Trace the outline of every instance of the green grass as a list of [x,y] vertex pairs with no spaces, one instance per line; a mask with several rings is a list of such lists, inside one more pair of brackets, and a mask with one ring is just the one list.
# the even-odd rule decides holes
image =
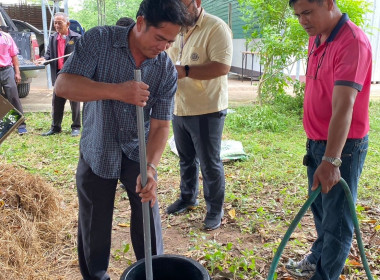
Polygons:
[[0,157],[6,161],[23,167],[31,173],[40,175],[55,185],[61,187],[71,186],[74,182],[73,174],[75,173],[77,161],[79,153],[79,138],[70,137],[71,128],[69,123],[70,117],[66,114],[64,119],[63,130],[61,134],[50,137],[42,137],[40,134],[49,130],[51,121],[51,116],[47,113],[26,113],[26,119],[28,134],[21,136],[14,133],[0,145]]
[[[301,118],[278,106],[248,106],[234,107],[234,112],[227,115],[223,138],[241,141],[248,156],[246,160],[225,162],[226,187],[225,210],[235,209],[236,214],[230,227],[225,227],[222,231],[233,230],[239,234],[231,244],[220,244],[209,235],[196,230],[193,234],[186,232],[189,238],[189,244],[196,259],[206,259],[204,264],[214,274],[221,270],[233,274],[234,279],[264,279],[269,267],[273,254],[290,222],[307,198],[307,185],[306,170],[302,163],[305,147],[306,136],[303,130]],[[65,114],[62,133],[51,137],[41,137],[41,133],[49,129],[51,120],[50,113],[26,113],[29,134],[22,136],[13,133],[0,147],[0,160],[25,168],[28,172],[40,175],[58,188],[69,190],[75,185],[75,173],[79,152],[79,138],[70,137],[70,113]],[[370,102],[370,119],[371,125],[369,150],[360,183],[358,199],[360,210],[360,220],[375,219],[375,224],[362,224],[365,228],[365,243],[372,233],[378,239],[379,232],[373,229],[380,224],[377,216],[371,216],[371,212],[379,214],[378,206],[380,202],[380,180],[378,164],[380,160],[380,102]],[[159,167],[160,181],[166,191],[160,198],[161,204],[166,206],[177,197],[179,192],[178,187],[179,179],[178,158],[166,147]],[[313,228],[300,223],[298,236],[288,243],[293,255],[298,255],[300,250],[307,251],[311,243],[306,239],[307,232],[313,232]],[[368,249],[367,253],[374,271],[380,271],[380,261],[378,247],[374,246]],[[252,248],[246,248],[244,242],[248,235],[262,242],[255,242]],[[363,280],[363,270],[352,269],[351,273]],[[266,270],[261,270],[264,263]]]

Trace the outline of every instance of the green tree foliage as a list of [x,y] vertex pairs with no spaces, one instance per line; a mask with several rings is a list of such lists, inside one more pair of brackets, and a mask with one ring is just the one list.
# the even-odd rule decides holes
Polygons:
[[[246,23],[244,28],[247,35],[247,40],[250,44],[252,51],[260,52],[260,62],[263,67],[263,73],[259,81],[258,96],[261,103],[268,103],[279,102],[288,104],[292,107],[295,104],[302,104],[299,100],[295,101],[286,93],[286,89],[293,86],[295,82],[283,71],[289,66],[300,59],[306,58],[307,50],[308,35],[302,28],[293,14],[293,10],[289,6],[287,0],[238,0],[243,14],[243,19]],[[369,5],[367,1],[363,0],[337,0],[339,6],[342,12],[347,13],[353,22],[360,26],[365,25],[365,19],[364,15],[369,11]],[[296,98],[304,98],[297,92],[295,92]],[[295,88],[299,91],[300,87],[297,83]]]
[[362,0],[337,0],[337,4],[340,9],[342,13],[346,13],[348,14],[351,21],[352,21],[357,25],[365,29],[368,27],[368,23],[366,20],[365,14],[371,13],[372,9],[372,5],[370,1]]
[[[116,21],[121,17],[130,17],[134,19],[136,18],[136,13],[140,4],[141,0],[104,0],[105,10],[105,25],[115,25]],[[98,5],[97,0],[82,0],[80,8],[76,9],[70,8],[70,18],[73,18],[79,21],[83,27],[87,30],[93,27],[98,25]]]

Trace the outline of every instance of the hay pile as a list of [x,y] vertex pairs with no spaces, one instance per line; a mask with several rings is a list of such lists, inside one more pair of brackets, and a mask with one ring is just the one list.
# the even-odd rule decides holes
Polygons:
[[72,266],[76,257],[74,239],[75,229],[76,211],[64,204],[62,195],[55,189],[39,177],[15,168],[10,165],[1,163],[0,168],[0,265],[1,269],[0,280],[33,279],[66,279],[67,267]]

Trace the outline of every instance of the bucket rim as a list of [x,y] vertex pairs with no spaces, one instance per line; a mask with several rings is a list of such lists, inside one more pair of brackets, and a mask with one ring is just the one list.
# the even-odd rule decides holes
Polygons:
[[[189,262],[205,274],[204,276],[207,276],[207,279],[211,279],[211,278],[206,268],[198,262],[191,258],[180,255],[170,254],[162,254],[160,255],[156,255],[152,256],[152,262],[156,259],[170,259],[185,260]],[[143,258],[126,268],[122,275],[120,279],[125,279],[128,275],[128,273],[138,266],[145,262],[145,258]]]

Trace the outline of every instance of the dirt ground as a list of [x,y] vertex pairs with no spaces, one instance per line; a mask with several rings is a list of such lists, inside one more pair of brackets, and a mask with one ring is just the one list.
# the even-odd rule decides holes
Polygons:
[[[168,181],[159,181],[159,198],[165,254],[171,254],[185,256],[193,259],[205,266],[206,262],[205,257],[207,246],[203,251],[191,250],[197,246],[199,241],[195,242],[193,236],[201,236],[205,242],[216,242],[225,246],[228,242],[233,244],[232,256],[243,256],[242,252],[250,249],[255,260],[256,270],[262,275],[243,279],[254,280],[266,279],[270,264],[268,260],[272,261],[273,252],[271,247],[264,246],[268,243],[279,242],[283,236],[276,233],[276,229],[270,227],[260,228],[250,233],[243,233],[236,220],[228,213],[232,206],[226,202],[224,206],[225,214],[220,228],[209,232],[201,230],[205,212],[205,205],[202,192],[199,194],[200,206],[193,210],[180,215],[166,215],[165,210],[168,205],[176,199],[176,192],[173,188],[178,187],[179,177],[175,176]],[[117,192],[114,214],[113,232],[110,264],[108,272],[113,280],[120,279],[120,275],[135,261],[132,249],[125,254],[121,253],[126,244],[131,244],[129,236],[130,232],[129,221],[130,214],[129,203],[120,187]],[[316,238],[313,219],[309,210],[301,220],[302,226],[296,228],[290,239],[293,240],[297,239],[299,243],[311,245]],[[285,280],[297,280],[287,273],[283,266],[289,258],[296,259],[305,254],[304,249],[294,249],[287,243],[287,248],[282,254],[280,262],[277,267],[278,279]],[[363,242],[369,246],[380,248],[380,236],[372,235],[373,229],[371,225],[363,223],[361,227]],[[211,276],[213,280],[229,280],[242,278],[233,278],[231,273],[219,272]],[[356,246],[352,246],[350,256],[350,261],[360,263],[360,256]],[[349,278],[352,280],[359,280],[359,278]],[[375,218],[380,213],[374,213]],[[344,280],[348,278],[340,278]]]
[[[170,181],[160,182],[159,196],[165,253],[191,257],[202,264],[205,260],[188,249],[195,245],[191,237],[194,232],[204,235],[204,239],[215,240],[220,244],[234,243],[236,254],[240,254],[245,249],[251,249],[261,256],[269,256],[274,253],[263,245],[268,241],[268,234],[263,230],[259,229],[252,234],[241,232],[235,221],[228,213],[229,205],[225,205],[225,215],[223,219],[221,228],[214,231],[199,233],[205,213],[205,205],[201,194],[199,195],[201,203],[197,209],[183,215],[175,216],[164,214],[168,203],[174,201],[177,193],[172,189],[178,188],[178,175],[173,177]],[[131,244],[129,236],[130,229],[129,224],[130,209],[128,201],[123,190],[119,188],[117,192],[114,214],[113,234],[109,274],[113,280],[119,279],[124,270],[131,264],[135,262],[134,255],[131,247],[128,252],[122,253],[127,244]],[[21,100],[26,112],[42,111],[51,112],[51,103],[52,89],[47,88],[45,71],[41,71],[39,77],[32,82],[29,96]],[[238,104],[251,103],[256,97],[256,85],[249,80],[240,81],[238,75],[230,74],[229,79],[229,100],[231,105]],[[308,213],[303,219],[303,225],[302,232],[298,229],[294,232],[293,236],[302,242],[309,243],[316,237],[313,228],[313,222],[311,217]],[[81,279],[77,262],[73,262],[70,273],[73,280]],[[258,258],[256,265],[261,274],[268,271],[268,265],[265,261]],[[375,84],[373,88],[372,98],[380,99],[380,85]],[[213,280],[225,280],[232,279],[230,275],[217,274],[213,276]],[[280,279],[292,279],[286,272],[279,268]],[[293,257],[284,253],[283,258]],[[72,199],[76,199],[74,190]],[[66,109],[70,110],[68,103]]]

